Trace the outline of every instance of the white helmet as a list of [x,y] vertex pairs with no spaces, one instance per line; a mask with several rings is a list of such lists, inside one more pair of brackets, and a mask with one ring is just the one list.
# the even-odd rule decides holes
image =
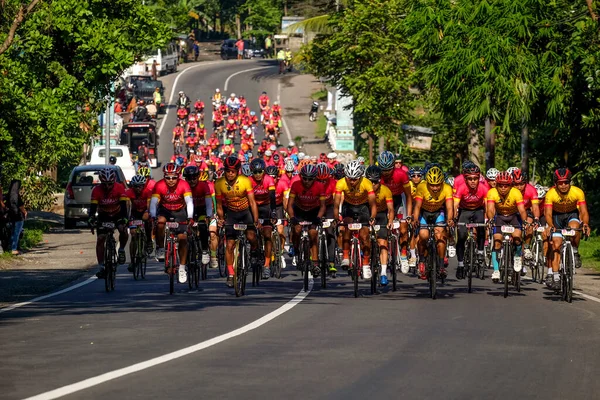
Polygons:
[[249,163],[243,163],[242,166],[241,171],[242,169],[242,174],[248,177],[252,175],[251,169]]
[[499,170],[495,168],[490,168],[486,173],[486,177],[488,180],[495,181],[498,174],[499,174]]
[[346,166],[344,170],[344,173],[347,178],[353,179],[357,179],[363,176],[365,168],[364,167],[358,160],[354,160],[349,162]]
[[296,144],[292,141],[290,141],[288,145],[288,147],[294,147],[295,145]]
[[519,168],[515,167],[511,167],[509,168],[508,168],[506,172],[507,172],[512,175],[516,170],[520,170]]
[[539,184],[538,184],[536,185],[535,186],[535,190],[536,188],[538,198],[541,199],[545,197],[548,191],[548,188],[543,186]]
[[180,95],[184,94],[184,91],[179,91],[178,95],[179,94]]
[[235,98],[236,97],[235,93],[231,93],[230,96],[230,97]]
[[364,157],[360,156],[357,159],[357,161],[361,163],[362,164],[366,163],[365,162],[365,161]]
[[337,154],[334,152],[332,152],[327,155],[328,160],[329,159],[332,160],[337,158]]
[[285,167],[284,167],[286,172],[293,172],[295,169],[295,165],[293,161],[294,160],[288,159],[285,163]]
[[216,93],[220,93],[220,89],[218,88],[216,88],[215,91]]
[[277,149],[277,146],[273,144],[272,144],[269,149],[269,150],[274,151],[278,150]]
[[277,105],[280,103],[278,101],[274,101],[273,104],[273,105]]
[[305,155],[305,153],[301,152],[297,154],[299,160],[300,160],[304,159]]
[[272,154],[273,153],[269,150],[266,150],[264,154],[266,156],[271,156]]

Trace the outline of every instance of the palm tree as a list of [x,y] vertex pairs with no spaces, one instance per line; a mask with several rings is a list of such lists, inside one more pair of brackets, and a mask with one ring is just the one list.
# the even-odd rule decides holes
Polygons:
[[[305,32],[324,33],[332,33],[329,23],[330,14],[325,14],[303,20],[292,24],[284,29],[282,33],[286,34],[290,34],[295,32],[299,29]],[[336,0],[336,12],[340,10],[340,6],[346,6],[349,2],[349,0]]]

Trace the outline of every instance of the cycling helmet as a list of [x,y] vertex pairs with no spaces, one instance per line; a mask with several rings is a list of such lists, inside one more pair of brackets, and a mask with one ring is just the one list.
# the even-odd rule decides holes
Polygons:
[[301,168],[300,172],[300,176],[303,178],[316,178],[318,174],[318,171],[316,166],[312,164],[306,164]]
[[301,152],[297,154],[298,159],[300,160],[304,159],[305,155],[305,153]]
[[462,174],[466,176],[471,175],[480,175],[481,172],[479,166],[471,162],[470,161],[469,164],[465,165],[465,163],[463,163]]
[[151,173],[150,168],[146,167],[140,167],[138,170],[138,174],[143,176],[147,178],[150,177]]
[[500,171],[498,169],[494,168],[490,168],[486,173],[486,178],[491,181],[495,181]]
[[389,151],[385,151],[379,155],[378,160],[377,159],[380,168],[385,171],[393,169],[394,165],[394,154]]
[[293,148],[295,145],[296,144],[292,141],[290,141],[288,145],[288,148]]
[[464,160],[462,164],[462,170],[470,168],[476,164],[474,163],[470,160]]
[[403,158],[401,154],[400,153],[396,153],[395,156],[395,161],[399,161],[402,162]]
[[520,184],[528,182],[527,181],[527,174],[519,169],[517,167],[512,173],[513,178],[513,182],[516,184]]
[[361,156],[360,155],[357,159],[357,161],[364,165],[365,161],[365,158]]
[[365,168],[358,160],[354,160],[349,162],[347,166],[345,167],[344,172],[346,177],[352,179],[357,179],[364,175]]
[[250,114],[251,116],[255,116],[257,114],[253,111],[251,111]]
[[333,173],[334,178],[338,180],[343,178],[345,175],[345,168],[343,164],[341,162],[340,164],[336,164],[334,168]]
[[179,167],[181,168],[184,165],[185,161],[184,157],[180,156],[178,156],[175,161],[175,164]]
[[555,183],[562,181],[570,181],[572,177],[572,175],[571,171],[567,168],[559,168],[554,172],[553,177],[554,184]]
[[183,177],[187,179],[191,179],[194,178],[199,177],[200,172],[197,166],[187,166],[183,171]]
[[432,166],[428,171],[426,175],[426,179],[427,183],[431,184],[436,185],[442,184],[444,181],[444,174],[440,168],[436,166]]
[[265,170],[266,174],[273,177],[273,178],[277,178],[279,175],[279,169],[275,166],[267,166]]
[[235,170],[239,170],[241,163],[237,157],[233,156],[230,156],[225,159],[224,164],[224,168],[227,169]]
[[543,186],[539,184],[535,185],[535,187],[537,192],[538,198],[541,199],[545,197],[548,191],[548,188]]
[[110,156],[109,159],[109,164],[114,165],[116,165],[117,161],[117,158],[114,156]]
[[130,182],[130,186],[133,187],[140,187],[145,186],[146,182],[146,177],[138,174],[138,175],[133,176]]
[[285,169],[286,172],[294,172],[295,168],[295,164],[293,160],[291,159],[287,160],[286,160],[284,169]]
[[365,172],[365,177],[370,180],[379,182],[381,178],[381,168],[377,166],[373,165],[367,168]]
[[279,161],[281,156],[277,153],[276,152],[273,156],[273,160],[276,162],[278,162]]
[[181,168],[171,161],[163,166],[163,171],[164,175],[179,175]]
[[446,177],[445,182],[452,187],[454,187],[455,179],[454,177],[450,175],[451,176]]
[[516,167],[511,167],[507,169],[506,172],[509,172],[507,173],[512,174],[514,171],[520,169]]
[[513,182],[513,178],[512,174],[507,171],[503,171],[505,172],[499,172],[499,173],[496,178],[496,183],[499,184],[504,184],[511,185]]
[[409,176],[411,177],[415,175],[422,175],[423,173],[422,168],[417,166],[409,169]]
[[99,178],[101,183],[112,183],[116,182],[116,173],[114,169],[110,168],[105,168],[99,171]]
[[317,176],[316,176],[318,180],[325,180],[329,178],[330,176],[330,170],[326,163],[320,163],[316,165],[317,169]]
[[250,164],[250,168],[253,173],[257,173],[264,172],[266,167],[266,162],[262,159],[253,159]]
[[242,174],[248,177],[249,177],[252,175],[252,171],[250,167],[250,164],[246,163],[243,163],[241,168],[242,172]]
[[199,180],[202,181],[207,181],[209,178],[209,172],[207,171],[200,171]]

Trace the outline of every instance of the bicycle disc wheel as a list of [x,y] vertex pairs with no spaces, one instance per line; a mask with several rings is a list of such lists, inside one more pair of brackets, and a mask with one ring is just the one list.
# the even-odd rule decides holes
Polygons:
[[352,258],[352,271],[354,287],[354,297],[357,298],[358,296],[358,283],[360,275],[360,254],[358,244],[354,243],[353,247]]
[[468,293],[472,293],[472,279],[473,275],[474,255],[474,242],[471,238],[467,241],[464,264],[466,269],[468,284]]

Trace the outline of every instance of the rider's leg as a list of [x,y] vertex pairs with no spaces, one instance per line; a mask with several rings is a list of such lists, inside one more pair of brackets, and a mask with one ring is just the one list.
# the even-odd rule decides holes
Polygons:
[[263,240],[265,255],[265,268],[270,268],[271,259],[272,253],[272,248],[273,246],[271,238],[272,238],[272,227],[270,226],[267,226],[263,227]]
[[188,242],[186,233],[180,233],[178,236],[178,250],[180,265],[184,266],[186,265],[187,257],[187,248],[188,248],[187,244]]
[[162,249],[164,248],[165,238],[165,228],[166,218],[163,216],[158,216],[157,220],[156,241],[156,247],[158,251],[158,249]]

